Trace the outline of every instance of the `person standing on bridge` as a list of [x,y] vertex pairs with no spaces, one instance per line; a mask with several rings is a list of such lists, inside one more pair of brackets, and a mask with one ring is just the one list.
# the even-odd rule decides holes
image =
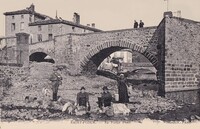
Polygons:
[[144,24],[142,20],[140,20],[139,27],[139,28],[143,28]]
[[138,28],[138,23],[135,19],[134,22],[134,28]]
[[53,73],[50,77],[50,81],[52,82],[52,87],[53,97],[53,101],[57,101],[57,96],[59,85],[63,84],[62,83],[62,77],[59,73],[58,74],[56,70],[58,69],[55,67],[53,69]]
[[119,99],[119,103],[129,103],[129,98],[128,94],[127,81],[124,75],[125,74],[120,74],[120,75],[117,81],[118,81],[118,89]]

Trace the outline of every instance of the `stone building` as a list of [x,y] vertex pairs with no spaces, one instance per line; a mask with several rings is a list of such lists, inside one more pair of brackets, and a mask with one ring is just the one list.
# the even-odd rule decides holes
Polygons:
[[30,35],[30,43],[52,40],[54,36],[61,35],[69,33],[83,33],[98,32],[102,30],[100,30],[95,28],[95,24],[93,23],[91,27],[89,26],[81,25],[80,22],[80,17],[81,16],[74,12],[73,21],[68,21],[61,18],[56,17],[55,19],[43,14],[39,13],[35,11],[35,6],[32,4],[31,6],[25,9],[15,11],[7,12],[4,13],[5,17],[5,37],[15,37],[17,33],[26,33]]
[[59,18],[60,19],[51,19],[39,21],[32,23],[29,24],[31,37],[32,37],[32,41],[30,42],[36,43],[34,42],[39,42],[44,41],[51,40],[55,37],[53,36],[61,35],[69,33],[87,33],[98,32],[102,30],[96,29],[97,28],[82,25],[79,23],[72,22],[64,20]]
[[5,36],[8,37],[16,36],[16,33],[22,33],[22,32],[26,33],[30,33],[30,30],[29,23],[35,22],[47,19],[51,19],[51,18],[47,16],[36,12],[35,10],[35,6],[32,4],[31,6],[25,9],[15,11],[7,12],[4,13],[5,17]]

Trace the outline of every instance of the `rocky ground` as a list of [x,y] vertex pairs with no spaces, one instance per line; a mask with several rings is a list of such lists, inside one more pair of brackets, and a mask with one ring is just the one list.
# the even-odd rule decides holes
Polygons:
[[[59,95],[63,98],[75,101],[76,95],[79,91],[82,86],[86,87],[87,92],[89,92],[90,96],[90,102],[92,107],[90,116],[86,115],[82,116],[78,116],[63,114],[59,105],[55,105],[51,103],[51,96],[45,96],[42,92],[43,88],[51,89],[51,85],[49,79],[49,77],[53,70],[53,64],[49,63],[32,63],[30,66],[30,74],[29,76],[18,81],[13,82],[14,85],[7,91],[1,103],[2,114],[1,115],[1,119],[6,121],[21,120],[28,120],[43,119],[48,120],[73,118],[74,119],[82,119],[105,120],[107,119],[112,120],[141,120],[145,118],[149,118],[158,120],[173,121],[190,121],[199,119],[199,110],[196,110],[195,105],[188,105],[180,104],[172,100],[171,100],[157,96],[157,94],[151,83],[145,84],[145,87],[140,86],[132,84],[130,84],[132,88],[131,93],[130,104],[128,104],[128,108],[131,109],[131,114],[128,116],[108,117],[104,115],[97,113],[98,108],[96,103],[98,97],[102,91],[102,86],[108,86],[112,94],[117,93],[117,84],[115,80],[110,79],[100,76],[87,77],[85,76],[71,76],[67,74],[67,70],[62,67],[58,67],[58,72],[62,75],[63,79],[63,83],[59,88]],[[38,101],[26,104],[24,100],[25,96],[36,97]]]

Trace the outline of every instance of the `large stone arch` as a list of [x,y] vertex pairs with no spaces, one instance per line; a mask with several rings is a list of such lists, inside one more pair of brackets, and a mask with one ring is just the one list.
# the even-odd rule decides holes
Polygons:
[[94,65],[97,67],[98,67],[103,60],[109,55],[114,52],[117,51],[124,49],[130,49],[134,51],[136,51],[144,56],[152,63],[154,67],[158,70],[158,60],[156,56],[147,50],[147,47],[142,46],[137,44],[130,40],[117,40],[115,41],[107,41],[96,47],[88,52],[81,62],[81,66],[82,72],[86,70],[87,70],[87,67],[92,70],[95,70],[90,68],[93,66],[89,66],[87,65]]

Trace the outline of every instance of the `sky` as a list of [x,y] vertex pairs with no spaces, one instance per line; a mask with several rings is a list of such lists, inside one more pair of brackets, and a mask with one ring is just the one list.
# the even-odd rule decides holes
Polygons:
[[[0,0],[1,4],[0,5],[0,36],[3,36],[5,31],[4,25],[5,23],[5,17],[2,13],[12,11],[23,9],[30,6],[33,3],[37,12],[47,15],[54,18],[56,14],[57,9],[58,16],[66,20],[72,21],[73,13],[76,12],[80,15],[81,20],[81,24],[85,25],[88,24],[95,23],[97,28],[103,30],[116,30],[121,29],[132,28],[134,20],[143,20],[145,26],[157,26],[163,18],[163,14],[167,9],[167,2],[163,0]],[[200,0],[168,0],[169,10],[175,12],[181,9],[181,16],[184,18],[191,19],[196,21],[200,21],[200,13],[199,15],[200,10],[199,6],[200,4]],[[176,13],[173,14],[176,15]]]

